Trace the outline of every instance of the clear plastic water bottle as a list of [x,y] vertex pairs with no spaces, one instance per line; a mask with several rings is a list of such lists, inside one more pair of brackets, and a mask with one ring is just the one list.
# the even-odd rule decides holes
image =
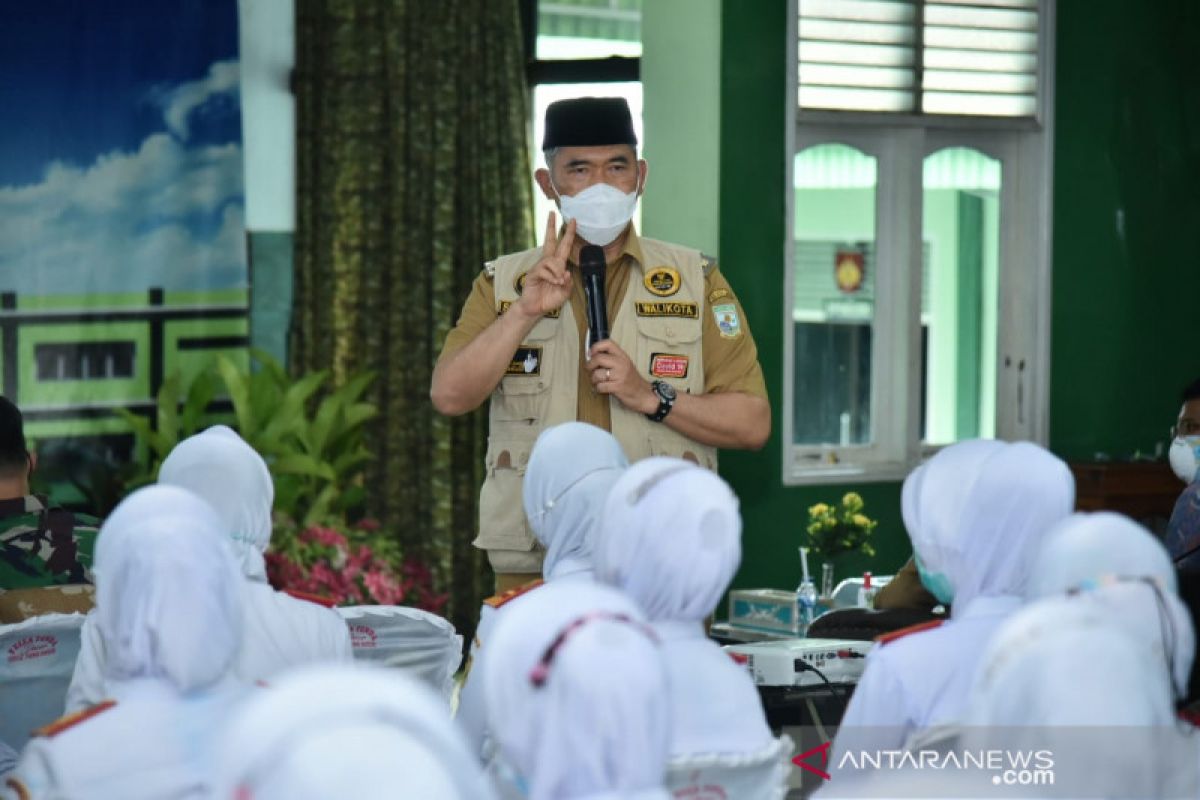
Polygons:
[[796,591],[797,636],[803,636],[816,617],[816,607],[818,595],[815,586],[811,580],[807,577],[802,580]]
[[796,591],[795,600],[795,627],[797,636],[804,636],[816,616],[816,607],[818,595],[810,576],[807,557],[807,548],[800,546],[799,551],[802,570],[802,580]]

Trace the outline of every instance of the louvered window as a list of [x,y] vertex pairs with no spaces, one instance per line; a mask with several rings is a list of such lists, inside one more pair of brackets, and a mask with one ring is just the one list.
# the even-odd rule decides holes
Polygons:
[[801,109],[1012,117],[1037,116],[1039,0],[798,0],[798,102]]

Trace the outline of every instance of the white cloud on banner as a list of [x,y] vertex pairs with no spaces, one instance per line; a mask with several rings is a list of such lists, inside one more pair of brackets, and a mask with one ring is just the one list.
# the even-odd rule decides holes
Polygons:
[[235,60],[212,63],[207,75],[199,80],[185,83],[162,93],[158,100],[164,110],[164,117],[169,130],[183,140],[187,140],[189,136],[188,120],[193,111],[200,108],[211,99],[221,95],[237,93],[239,86],[239,63]]
[[[36,295],[143,291],[150,286],[176,290],[246,287],[247,279],[243,213],[243,153],[239,143],[188,146],[184,140],[161,131],[146,138],[135,153],[112,151],[85,168],[53,161],[39,184],[0,188],[0,290]],[[174,114],[186,124],[187,115],[210,97],[231,63],[236,83],[236,62],[218,62],[205,80],[184,84],[170,94],[176,99],[163,110],[169,125]],[[208,95],[199,89],[183,90],[206,84]]]

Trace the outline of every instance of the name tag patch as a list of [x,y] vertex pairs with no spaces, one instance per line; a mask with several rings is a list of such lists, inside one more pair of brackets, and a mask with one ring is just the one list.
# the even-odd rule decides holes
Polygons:
[[689,358],[684,355],[664,353],[652,353],[650,367],[650,375],[659,378],[686,378],[688,372]]
[[672,267],[663,265],[652,269],[645,274],[644,283],[647,289],[653,294],[660,297],[665,297],[673,295],[680,289],[680,277],[678,271]]
[[518,348],[506,370],[506,376],[533,376],[540,375],[541,365],[542,347],[521,347]]
[[[501,301],[500,305],[499,314],[503,314],[513,305],[513,301]],[[545,314],[543,318],[552,318],[557,319],[560,315],[561,309],[556,309]]]
[[647,317],[677,317],[691,319],[699,319],[699,313],[698,304],[689,302],[677,302],[660,301],[656,302],[636,302],[636,315]]
[[741,335],[740,319],[736,305],[732,304],[721,304],[711,307],[722,338],[735,338]]

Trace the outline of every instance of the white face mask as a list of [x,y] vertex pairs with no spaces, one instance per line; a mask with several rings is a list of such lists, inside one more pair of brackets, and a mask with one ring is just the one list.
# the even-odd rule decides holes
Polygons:
[[1197,471],[1200,466],[1200,436],[1177,437],[1172,441],[1169,451],[1169,462],[1175,474],[1183,481],[1190,484],[1197,478]]
[[560,207],[564,221],[576,220],[576,233],[588,243],[603,247],[615,240],[631,221],[638,198],[638,188],[627,194],[606,183],[596,183],[573,196],[559,195]]

